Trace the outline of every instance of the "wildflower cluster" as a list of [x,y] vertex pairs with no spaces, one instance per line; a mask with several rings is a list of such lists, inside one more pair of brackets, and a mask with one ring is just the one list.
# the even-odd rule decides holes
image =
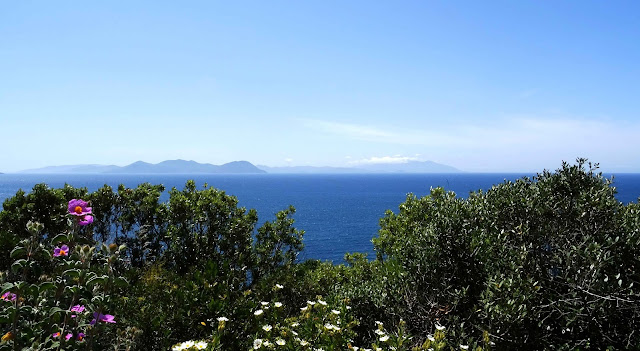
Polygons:
[[[349,311],[350,307],[343,301],[335,304],[326,301],[319,295],[316,300],[309,300],[305,306],[299,308],[299,314],[286,319],[282,312],[284,305],[279,301],[261,301],[258,308],[253,312],[259,327],[251,346],[255,350],[275,348],[285,350],[294,350],[345,349],[355,334],[352,329],[356,324],[355,320],[351,317]],[[279,284],[275,288],[282,288]]]
[[203,350],[207,349],[208,345],[208,343],[207,342],[202,340],[198,341],[189,340],[178,344],[173,346],[171,349],[173,351],[186,351],[199,350]]
[[[187,341],[174,345],[171,349],[172,351],[193,350],[216,350],[220,349],[221,345],[221,338],[225,330],[226,325],[229,320],[227,317],[222,316],[216,318],[217,323],[217,327],[212,333],[212,337],[208,340],[203,340],[195,341],[191,340]],[[202,325],[206,325],[207,323],[201,322]]]
[[[68,204],[68,211],[71,221],[71,229],[45,241],[39,233],[45,228],[41,223],[28,222],[27,229],[31,236],[21,241],[11,252],[11,257],[16,260],[12,265],[11,274],[1,287],[0,317],[7,316],[10,328],[2,337],[2,342],[11,343],[14,349],[29,347],[33,349],[60,348],[66,349],[87,348],[87,342],[98,348],[102,324],[116,324],[116,316],[104,313],[111,307],[110,294],[116,286],[126,283],[125,279],[114,276],[112,266],[117,259],[119,247],[110,248],[105,245],[100,250],[85,244],[86,239],[78,235],[79,228],[93,223],[92,209],[84,200],[72,199]],[[41,274],[43,265],[51,269],[47,274]]]
[[16,300],[17,296],[16,294],[9,292],[5,292],[0,298],[0,299],[8,302],[12,302]]
[[88,203],[82,200],[78,199],[72,199],[68,204],[68,213],[76,217],[78,225],[83,226],[93,223],[92,208],[88,207]]

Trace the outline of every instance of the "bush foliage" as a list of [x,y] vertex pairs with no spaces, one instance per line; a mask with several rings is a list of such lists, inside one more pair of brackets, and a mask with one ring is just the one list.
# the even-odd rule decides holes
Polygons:
[[[380,221],[380,232],[373,240],[375,257],[369,259],[362,253],[348,254],[343,265],[314,261],[299,262],[296,257],[303,248],[303,232],[294,228],[294,207],[287,208],[259,227],[257,212],[240,207],[236,198],[206,185],[200,189],[190,180],[182,190],[170,189],[168,202],[159,201],[165,187],[144,183],[133,189],[104,187],[93,192],[69,186],[54,190],[40,183],[28,194],[22,191],[4,202],[0,217],[0,281],[4,298],[0,302],[0,349],[89,349],[156,350],[200,348],[241,350],[278,348],[297,350],[320,348],[325,350],[362,349],[424,350],[429,349],[640,349],[640,209],[637,203],[623,204],[615,199],[615,187],[585,160],[579,159],[575,165],[565,163],[558,170],[493,186],[490,190],[473,192],[465,199],[438,187],[422,198],[409,194],[396,213],[389,211]],[[71,199],[84,199],[92,205],[93,224],[84,226],[76,225],[66,206]],[[53,256],[54,249],[68,244],[69,256]],[[88,310],[74,317],[77,304]]]

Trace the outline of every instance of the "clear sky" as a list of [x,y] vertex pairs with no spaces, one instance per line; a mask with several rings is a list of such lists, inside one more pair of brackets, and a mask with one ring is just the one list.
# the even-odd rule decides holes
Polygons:
[[126,1],[5,1],[0,4],[0,173],[53,165],[97,163],[123,165],[139,160],[154,162],[178,158],[216,164],[237,160],[273,166],[293,165],[344,166],[373,162],[436,161],[468,171],[487,172],[534,171],[559,168],[562,160],[573,161],[578,155],[600,163],[603,171],[640,172],[640,1],[634,1],[235,1]]

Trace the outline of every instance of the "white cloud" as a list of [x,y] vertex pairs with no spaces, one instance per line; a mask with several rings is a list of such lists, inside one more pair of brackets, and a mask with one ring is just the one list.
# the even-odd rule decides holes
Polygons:
[[306,126],[329,134],[340,135],[348,139],[363,140],[377,143],[477,150],[484,149],[531,147],[568,147],[574,149],[579,147],[598,148],[606,147],[613,150],[618,147],[634,145],[640,146],[640,138],[635,137],[640,133],[640,123],[625,125],[605,121],[562,118],[562,119],[530,117],[525,116],[506,119],[491,123],[467,123],[445,128],[433,126],[429,129],[421,129],[420,125],[405,127],[349,124],[308,119],[304,120]]
[[[572,162],[578,157],[587,157],[592,161],[608,165],[613,169],[633,170],[640,168],[640,157],[636,154],[640,146],[640,122],[622,122],[603,118],[592,119],[569,117],[555,118],[525,115],[489,121],[485,120],[472,121],[455,125],[447,121],[441,121],[439,126],[432,121],[419,122],[409,126],[374,124],[350,124],[313,120],[304,120],[305,126],[327,134],[343,137],[345,142],[349,140],[368,143],[358,145],[365,152],[379,152],[385,149],[395,153],[400,152],[406,155],[428,155],[427,159],[434,159],[470,171],[539,170],[558,166],[562,160]],[[407,156],[377,156],[348,163],[408,162]]]
[[352,164],[397,164],[406,163],[410,161],[415,161],[419,159],[416,157],[412,157],[397,155],[392,156],[385,156],[379,157],[375,156],[368,158],[349,162]]

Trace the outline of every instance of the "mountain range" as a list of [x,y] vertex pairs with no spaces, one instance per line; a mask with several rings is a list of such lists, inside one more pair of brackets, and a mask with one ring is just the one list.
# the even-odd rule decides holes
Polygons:
[[272,167],[260,165],[256,166],[247,161],[236,161],[218,165],[182,160],[168,160],[155,164],[139,161],[125,166],[90,164],[55,166],[25,170],[17,173],[38,174],[110,174],[226,174],[251,174],[268,173],[281,174],[285,173],[308,174],[353,173],[457,173],[461,171],[453,167],[429,161],[412,161],[404,163],[370,164],[363,164],[352,167],[322,167],[306,166]]
[[178,160],[168,160],[155,164],[138,161],[123,167],[112,165],[98,165],[94,164],[76,165],[55,166],[26,170],[18,173],[38,173],[95,174],[104,173],[131,174],[189,174],[193,173],[206,174],[237,174],[260,173],[267,173],[246,161],[236,161],[218,165],[199,163],[194,161]]

